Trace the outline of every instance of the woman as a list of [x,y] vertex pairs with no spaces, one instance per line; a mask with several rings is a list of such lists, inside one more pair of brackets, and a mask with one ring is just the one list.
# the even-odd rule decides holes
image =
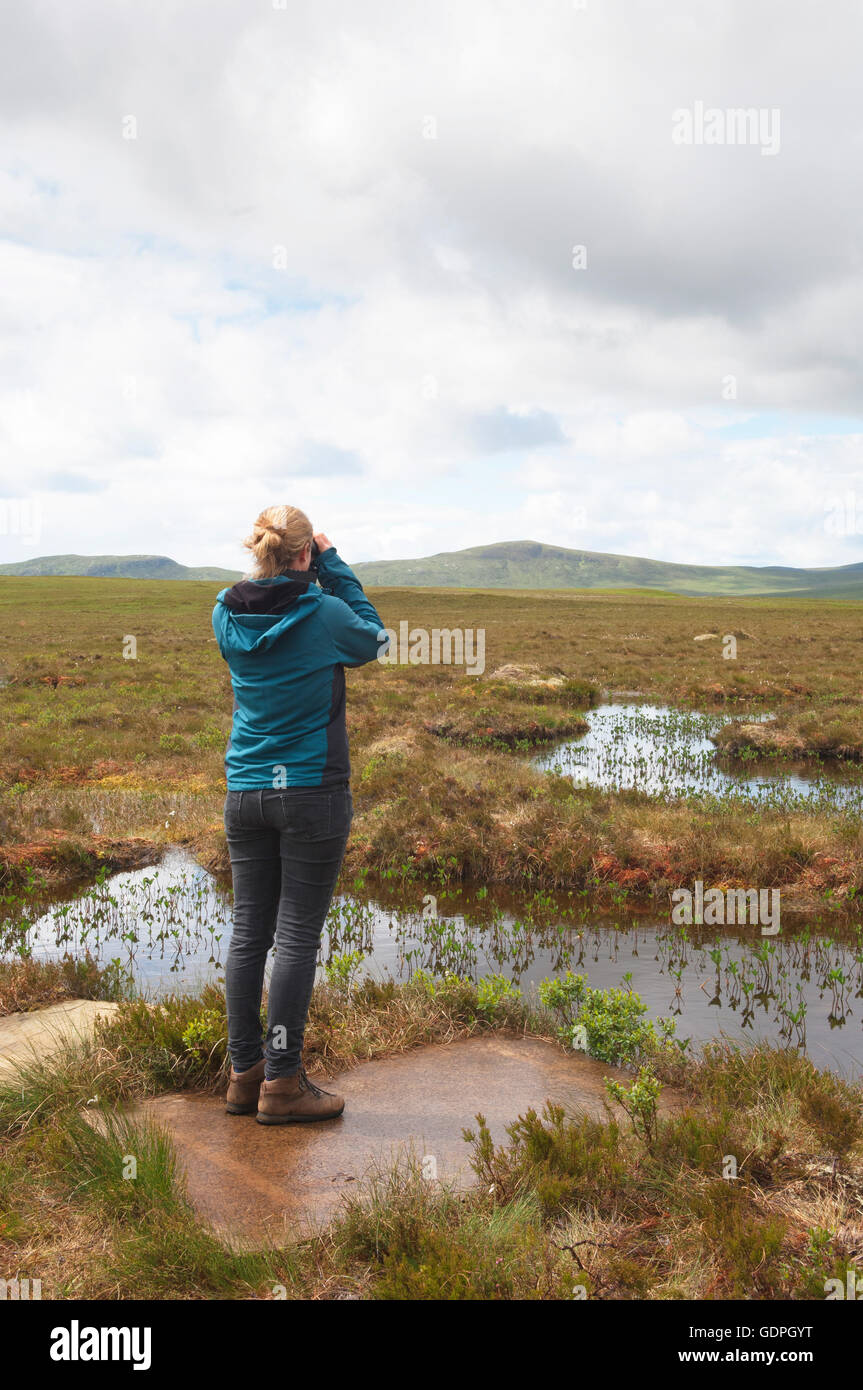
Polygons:
[[[356,578],[324,534],[314,535],[308,518],[297,508],[277,505],[262,512],[245,544],[255,559],[254,577],[220,592],[212,617],[221,655],[228,661],[234,693],[233,727],[226,755],[227,793],[224,816],[234,884],[234,926],[225,973],[231,1069],[226,1108],[229,1114],[255,1114],[263,1125],[323,1120],[342,1114],[344,1099],[312,1085],[302,1066],[302,1047],[321,934],[343,858],[352,817],[349,756],[345,722],[345,666],[359,666],[377,657],[382,622]],[[266,1043],[263,1047],[260,1013],[266,958],[275,940],[276,952],[269,986]]]

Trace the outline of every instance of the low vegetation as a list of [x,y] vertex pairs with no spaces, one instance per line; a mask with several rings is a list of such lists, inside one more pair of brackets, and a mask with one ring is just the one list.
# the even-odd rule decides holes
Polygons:
[[123,982],[114,967],[100,967],[88,956],[81,958],[65,957],[59,960],[41,961],[27,958],[0,962],[0,1017],[33,1010],[68,999],[116,1000],[122,992]]
[[[233,1251],[199,1223],[166,1137],[125,1114],[132,1102],[164,1090],[216,1091],[225,1084],[225,998],[217,984],[148,1004],[130,997],[120,965],[16,960],[0,965],[0,1015],[78,995],[120,1002],[94,1041],[0,1081],[0,1269],[43,1278],[43,1297],[290,1298],[820,1298],[863,1259],[861,1093],[789,1049],[714,1044],[695,1054],[667,1026],[650,1024],[631,990],[593,990],[581,975],[559,975],[534,1002],[501,977],[417,973],[404,985],[356,982],[349,953],[334,958],[312,1001],[306,1059],[311,1072],[327,1073],[416,1046],[500,1029],[544,1037],[629,1069],[629,1081],[611,1081],[605,1117],[564,1113],[553,1105],[514,1117],[503,1141],[478,1114],[466,1135],[478,1183],[468,1194],[427,1182],[410,1159],[368,1181],[325,1233],[282,1249]],[[730,728],[717,739],[720,757],[853,763],[860,760],[860,628],[857,602],[686,598],[655,594],[381,590],[373,594],[387,625],[486,629],[486,670],[478,676],[448,667],[368,667],[349,674],[349,713],[356,815],[344,880],[422,899],[423,884],[444,895],[458,884],[507,885],[599,903],[605,896],[666,903],[671,889],[694,881],[783,887],[783,906],[857,905],[863,885],[863,829],[855,810],[659,797],[581,787],[531,764],[532,752],[583,730],[588,709],[611,689],[681,708],[727,710]],[[208,624],[216,585],[142,580],[0,579],[0,685],[0,889],[3,920],[33,920],[45,895],[118,869],[153,864],[165,848],[180,843],[214,871],[228,868],[220,813],[232,694]],[[140,1158],[136,1182],[122,1180],[122,1158],[131,1151]],[[759,710],[777,715],[765,725],[730,720]]]
[[[824,1298],[830,1278],[842,1282],[863,1256],[863,1093],[790,1050],[712,1044],[693,1057],[668,1038],[645,1035],[638,1008],[587,995],[572,979],[535,1008],[502,987],[419,975],[405,987],[354,985],[338,972],[316,990],[307,1063],[331,1066],[481,1029],[565,1035],[586,1007],[592,1055],[634,1058],[630,1082],[611,1081],[605,1118],[565,1112],[552,1103],[514,1118],[503,1141],[495,1141],[481,1113],[465,1133],[477,1184],[467,1192],[428,1181],[409,1154],[396,1167],[377,1170],[344,1204],[329,1229],[284,1248],[233,1249],[202,1225],[188,1202],[171,1144],[159,1129],[124,1115],[123,1104],[159,1089],[224,1085],[224,1001],[218,989],[166,999],[153,1009],[129,1000],[94,1041],[0,1081],[0,1263],[8,1273],[41,1278],[45,1298],[537,1299]],[[137,1156],[136,1180],[123,1178],[129,1153]],[[347,1039],[331,1051],[320,1043],[323,1034]]]
[[[776,725],[746,728],[750,742],[800,733],[799,746],[851,758],[858,748],[860,633],[857,603],[826,600],[686,598],[645,593],[381,590],[373,595],[387,624],[486,630],[486,661],[482,676],[445,666],[371,666],[349,673],[349,716],[356,816],[345,873],[467,881],[660,897],[697,877],[782,886],[802,904],[855,901],[861,881],[860,817],[825,808],[752,807],[576,789],[568,779],[538,771],[529,761],[532,750],[584,729],[584,712],[607,690],[621,689],[678,706],[777,711]],[[224,749],[230,725],[231,692],[208,622],[216,586],[140,580],[0,578],[0,604],[10,620],[0,625],[0,881],[18,889],[32,869],[55,885],[154,861],[166,844],[184,843],[210,868],[227,868],[221,821]],[[747,752],[735,725],[722,747]],[[736,656],[727,660],[725,635],[735,638]]]
[[845,704],[829,704],[812,708],[800,708],[781,711],[775,719],[767,723],[737,723],[726,726],[717,736],[717,746],[725,752],[741,756],[753,756],[793,760],[839,760],[857,763],[863,760],[863,708]]

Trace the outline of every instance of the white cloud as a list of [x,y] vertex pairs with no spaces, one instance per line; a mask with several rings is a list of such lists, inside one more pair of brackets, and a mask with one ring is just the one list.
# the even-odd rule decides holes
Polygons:
[[[152,8],[99,0],[39,0],[6,13],[0,55],[0,121],[11,158],[0,172],[2,307],[0,311],[0,495],[28,488],[43,501],[42,551],[170,552],[182,561],[241,564],[236,545],[256,510],[280,495],[309,505],[355,558],[403,555],[519,536],[686,560],[831,563],[838,548],[815,514],[831,468],[860,469],[859,441],[834,434],[829,416],[859,413],[861,312],[858,63],[862,21],[857,6],[836,0],[829,25],[803,1],[691,8],[688,3],[517,6],[513,3],[319,0],[282,9],[190,0]],[[693,102],[782,108],[782,153],[764,160],[754,148],[675,147],[670,113]],[[476,423],[513,417],[551,421],[543,448],[523,429],[518,467]],[[0,535],[2,558],[21,558],[23,538]],[[359,461],[362,474],[333,474],[339,457]],[[572,269],[573,244],[587,245],[587,269]],[[728,438],[724,425],[761,432],[762,439]],[[722,400],[727,377],[736,377],[736,400]],[[800,439],[799,411],[815,417]],[[130,114],[138,138],[122,138]]]

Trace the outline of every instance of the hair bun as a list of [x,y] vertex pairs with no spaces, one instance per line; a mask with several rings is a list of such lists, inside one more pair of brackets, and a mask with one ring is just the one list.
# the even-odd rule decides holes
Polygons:
[[286,506],[274,506],[264,510],[255,521],[252,532],[243,544],[254,554],[256,565],[255,578],[271,577],[290,570],[293,562],[313,536],[313,529],[307,516],[300,509]]

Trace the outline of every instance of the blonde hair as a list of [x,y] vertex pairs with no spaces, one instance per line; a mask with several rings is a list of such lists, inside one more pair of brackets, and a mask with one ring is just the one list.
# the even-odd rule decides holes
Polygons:
[[299,508],[283,505],[269,507],[261,512],[255,522],[252,532],[242,544],[253,554],[255,565],[254,578],[270,578],[282,573],[290,568],[305,546],[313,537],[313,529],[307,516]]

